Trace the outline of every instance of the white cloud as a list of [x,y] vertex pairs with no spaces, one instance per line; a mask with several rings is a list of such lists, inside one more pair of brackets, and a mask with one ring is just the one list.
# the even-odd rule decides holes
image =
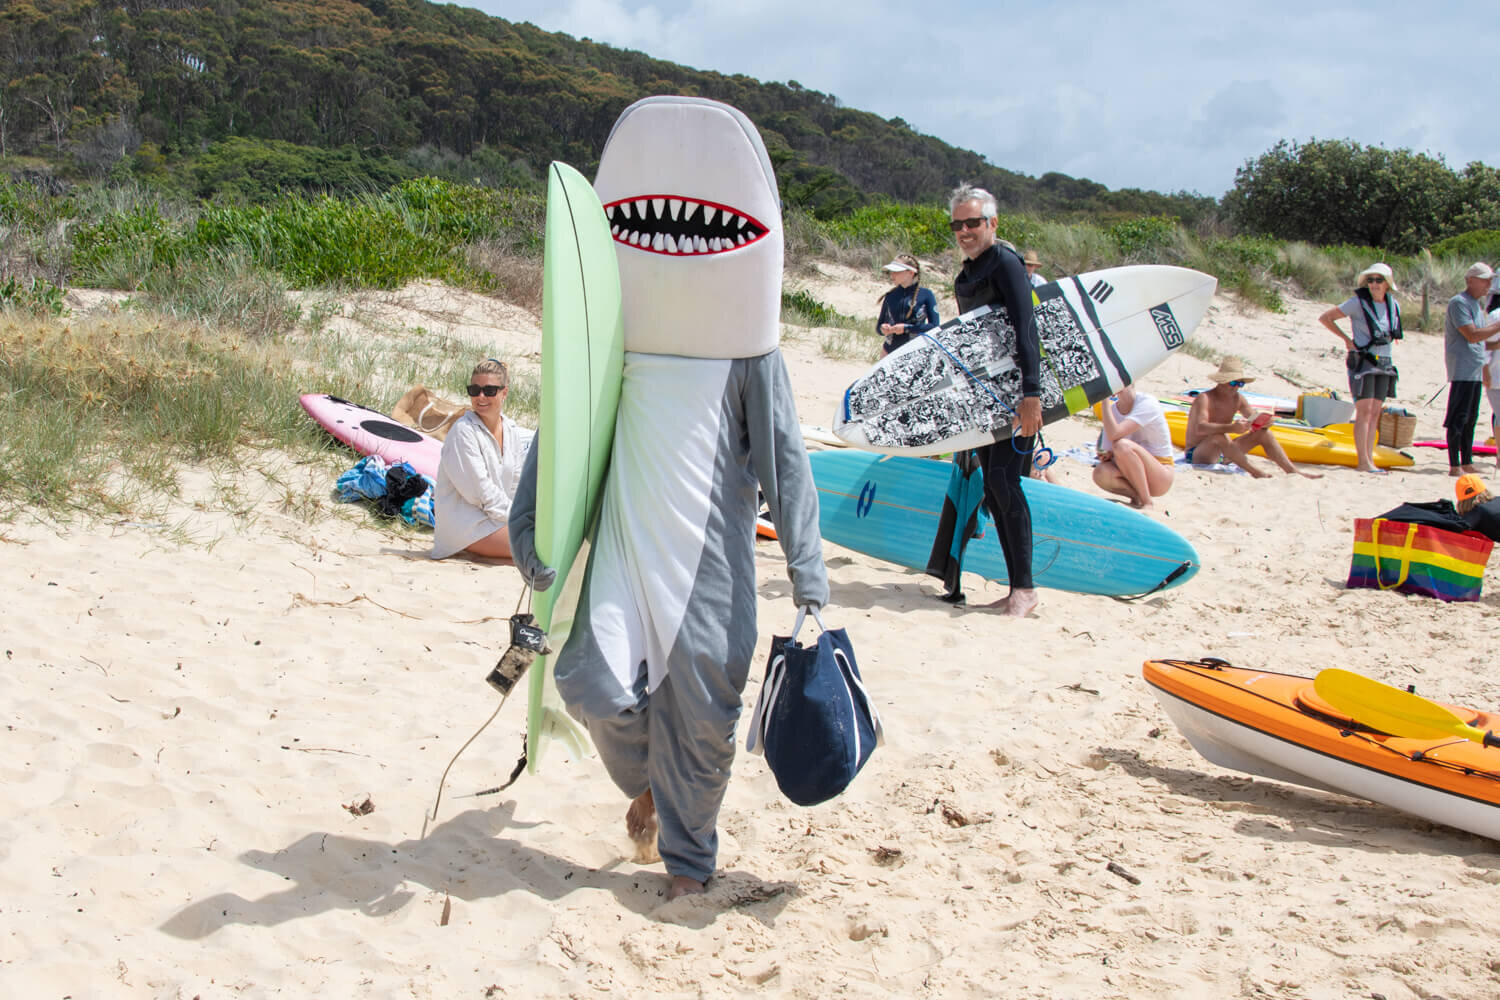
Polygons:
[[998,166],[1038,176],[1051,170],[1090,178],[1114,188],[1191,189],[1216,196],[1233,184],[1234,169],[1282,139],[1337,138],[1438,152],[1457,168],[1474,159],[1500,165],[1500,134],[1472,93],[1490,61],[1473,21],[1437,6],[1421,11],[1386,0],[1309,4],[1304,0],[1267,0],[1255,5],[1210,5],[1184,0],[1148,0],[1132,5],[1097,2],[1021,5],[949,0],[920,5],[879,0],[765,0],[753,5],[690,0],[481,0],[471,5],[498,16],[630,49],[697,68],[798,83],[885,118],[900,117],[919,130],[983,154]]

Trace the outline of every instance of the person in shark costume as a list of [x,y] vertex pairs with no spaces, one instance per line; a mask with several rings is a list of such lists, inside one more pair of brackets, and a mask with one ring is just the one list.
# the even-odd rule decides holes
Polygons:
[[[778,531],[797,605],[819,608],[829,593],[818,525],[818,503],[786,368],[778,346],[783,237],[774,173],[759,134],[743,113],[715,101],[656,96],[624,110],[604,147],[595,184],[616,240],[623,299],[625,355],[622,390],[608,475],[573,629],[555,661],[554,680],[568,710],[586,726],[612,779],[630,800],[626,830],[640,843],[653,834],[671,881],[668,898],[701,890],[716,868],[718,815],[730,775],[736,726],[756,640],[755,518],[760,487]],[[551,586],[555,568],[543,567],[534,549],[535,447],[511,510],[511,539],[517,565],[533,587]]]

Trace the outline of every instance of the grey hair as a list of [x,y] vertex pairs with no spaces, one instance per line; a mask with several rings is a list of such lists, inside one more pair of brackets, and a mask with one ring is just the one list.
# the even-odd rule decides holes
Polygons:
[[986,190],[972,185],[963,181],[951,194],[949,200],[949,206],[950,212],[960,204],[970,201],[978,201],[983,218],[994,218],[998,216],[998,203],[994,196]]

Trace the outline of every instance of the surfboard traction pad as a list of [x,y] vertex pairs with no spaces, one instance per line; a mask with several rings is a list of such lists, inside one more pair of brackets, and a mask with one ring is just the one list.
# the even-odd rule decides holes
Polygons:
[[[1022,398],[1020,370],[1014,361],[1016,335],[1004,309],[984,306],[951,320],[924,336],[935,338],[944,350],[899,350],[850,389],[845,399],[845,421],[860,424],[870,445],[878,447],[909,448],[927,446],[977,428],[989,429],[997,442],[1011,437],[1015,410]],[[1079,412],[1113,391],[1076,311],[1064,296],[1060,284],[1055,283],[1033,290],[1033,304],[1042,356],[1040,391],[1045,423]],[[1109,359],[1123,385],[1131,379],[1116,356]],[[954,364],[954,357],[978,379],[979,383]],[[1094,324],[1108,352],[1108,336]],[[1151,311],[1170,308],[1165,303]]]

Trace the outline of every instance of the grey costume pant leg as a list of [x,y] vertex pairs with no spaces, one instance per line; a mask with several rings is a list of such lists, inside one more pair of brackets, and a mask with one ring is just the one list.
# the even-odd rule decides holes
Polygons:
[[[740,711],[739,689],[733,689],[731,673],[720,666],[710,669],[707,677],[680,669],[670,672],[654,693],[646,694],[644,669],[637,690],[637,703],[610,718],[583,718],[611,779],[632,800],[651,788],[658,818],[658,849],[668,873],[706,882],[714,872],[717,854],[717,819],[729,781],[735,749],[734,734]],[[731,695],[732,710],[721,700],[725,694]]]

